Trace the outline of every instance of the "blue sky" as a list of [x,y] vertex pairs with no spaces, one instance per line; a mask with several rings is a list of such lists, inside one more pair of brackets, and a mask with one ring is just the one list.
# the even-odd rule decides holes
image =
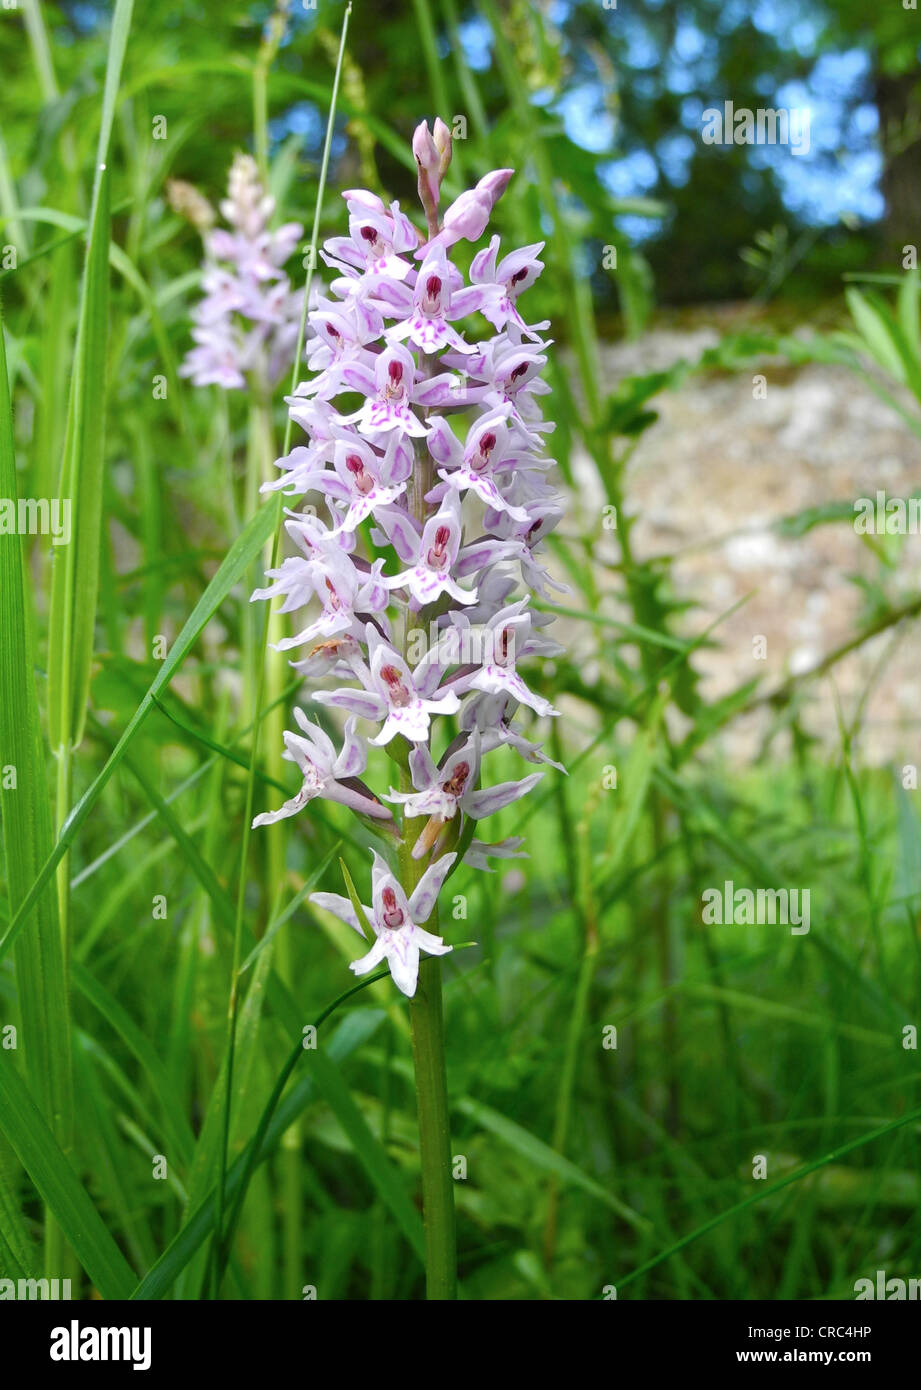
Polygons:
[[[773,168],[789,211],[813,226],[831,225],[845,217],[874,222],[882,216],[885,205],[879,188],[882,164],[876,140],[878,123],[875,105],[860,98],[866,92],[870,63],[867,53],[856,49],[818,56],[807,81],[776,88],[767,72],[762,87],[765,107],[807,108],[810,114],[810,154],[796,155],[782,146],[751,146],[752,168]],[[551,108],[559,114],[571,139],[599,155],[610,151],[612,160],[601,168],[605,183],[617,197],[647,196],[655,187],[660,167],[675,184],[684,183],[700,134],[704,106],[722,104],[722,93],[705,102],[690,98],[683,104],[681,128],[664,135],[654,150],[617,155],[618,132],[599,83],[585,82],[574,87]],[[781,38],[808,59],[814,54],[819,32],[818,21],[804,12],[803,0],[756,0],[727,0],[720,13],[719,28],[725,32],[747,17],[763,32]],[[674,47],[664,70],[669,88],[677,93],[703,91],[717,80],[717,42],[686,19],[677,25]],[[649,70],[647,93],[653,96],[659,54],[639,17],[622,8],[617,11],[619,31],[626,45],[628,63],[635,72]],[[491,35],[487,25],[477,18],[462,25],[461,36],[469,64],[476,70],[487,70],[491,62]],[[632,217],[623,229],[641,239],[655,232],[655,224]],[[550,15],[562,21],[568,9],[567,0],[555,0]]]

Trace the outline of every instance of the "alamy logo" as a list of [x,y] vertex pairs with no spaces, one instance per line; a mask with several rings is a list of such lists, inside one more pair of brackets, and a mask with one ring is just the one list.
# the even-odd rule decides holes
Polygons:
[[52,1329],[51,1335],[50,1358],[56,1361],[123,1361],[133,1363],[133,1370],[148,1370],[151,1364],[151,1329],[134,1327],[103,1327],[89,1326],[81,1328],[78,1320],[72,1320],[68,1327],[60,1326]]
[[701,117],[703,125],[701,137],[705,144],[726,145],[787,145],[795,156],[808,154],[810,147],[810,108],[759,108],[754,111],[749,108],[736,108],[730,99],[721,107],[710,107],[704,110]]
[[857,1279],[854,1285],[856,1300],[921,1301],[921,1279],[917,1278],[904,1279],[896,1277],[887,1279],[885,1271],[877,1270],[875,1274],[875,1281],[868,1277]]
[[72,1300],[71,1279],[43,1279],[21,1278],[17,1280],[9,1278],[0,1278],[0,1301],[15,1300],[27,1301],[36,1300]]
[[897,535],[918,535],[921,531],[921,497],[898,498],[888,496],[883,490],[877,490],[875,500],[867,497],[858,498],[854,503],[854,529],[858,534]]
[[37,535],[50,536],[53,545],[69,544],[71,537],[71,499],[23,498],[18,499],[0,498],[0,534]]
[[792,935],[808,934],[810,927],[810,889],[736,889],[730,879],[721,887],[707,888],[702,895],[702,922],[707,925],[733,924],[738,925],[775,924],[790,925]]

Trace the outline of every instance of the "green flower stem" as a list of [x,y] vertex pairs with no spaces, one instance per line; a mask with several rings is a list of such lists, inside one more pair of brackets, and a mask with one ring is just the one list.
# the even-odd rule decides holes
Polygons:
[[[436,956],[421,959],[416,992],[409,1005],[417,1098],[426,1258],[426,1295],[428,1300],[451,1300],[457,1297],[455,1216],[445,1058],[441,971],[441,960]],[[412,859],[412,847],[425,822],[424,817],[405,822],[404,841],[400,850],[401,882],[408,897],[424,871],[424,862]],[[431,932],[438,933],[438,906],[425,925]]]
[[[285,726],[286,659],[275,647],[286,634],[285,620],[276,610],[267,614],[267,631],[260,629],[256,644],[256,660],[263,662],[264,687],[258,709],[263,709],[259,739],[264,765],[270,775],[283,782],[286,768],[281,756]],[[301,1156],[302,1124],[296,1121],[282,1138],[280,1148],[280,1177],[282,1196],[282,1297],[295,1298],[302,1287],[302,1245],[303,1241]],[[252,495],[248,500],[247,516],[258,507],[258,489],[263,481],[274,481],[276,452],[271,401],[268,393],[258,393],[250,406],[251,452],[253,478]],[[279,822],[264,829],[265,862],[264,867],[266,925],[274,917],[284,896],[286,883],[285,826]],[[295,994],[297,989],[292,950],[291,922],[283,927],[275,942],[275,965],[282,982]],[[267,572],[277,564],[277,534],[265,545],[263,569]]]

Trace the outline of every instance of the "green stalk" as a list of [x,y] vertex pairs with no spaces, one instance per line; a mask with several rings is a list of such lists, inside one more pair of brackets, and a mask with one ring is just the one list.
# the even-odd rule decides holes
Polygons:
[[[285,634],[284,620],[276,611],[268,611],[268,629],[255,613],[248,613],[251,638],[250,655],[254,679],[250,682],[253,720],[259,722],[259,738],[267,774],[284,782],[284,766],[281,756],[285,723],[283,694],[286,686],[285,657],[274,647]],[[282,1138],[280,1149],[283,1237],[283,1297],[295,1297],[302,1286],[301,1269],[302,1228],[300,1167],[301,1125],[295,1122]],[[257,510],[260,483],[274,479],[275,444],[271,400],[268,392],[258,392],[251,404],[249,426],[247,516]],[[264,879],[264,900],[267,922],[273,920],[285,882],[285,825],[275,824],[265,828],[260,842],[265,846]],[[276,967],[282,982],[295,993],[295,986],[290,923],[278,935],[275,945]],[[277,533],[264,547],[263,567],[266,571],[277,565]]]
[[268,185],[269,166],[268,147],[268,79],[271,68],[286,30],[291,0],[277,0],[276,7],[268,22],[253,69],[253,116],[255,156],[263,179]]
[[[282,1252],[283,1298],[295,1298],[304,1283],[301,1277],[302,1221],[300,1158],[302,1127],[297,1121],[283,1136],[280,1147],[283,1224]],[[286,685],[286,663],[284,655],[274,648],[285,634],[284,620],[277,612],[269,611],[267,644],[259,650],[265,661],[265,698],[254,712],[266,711],[261,717],[260,739],[265,750],[264,761],[267,774],[284,781],[284,764],[281,757],[285,724],[284,692]],[[286,870],[284,824],[277,823],[265,828],[265,900],[268,922],[275,915],[284,886]],[[260,482],[275,478],[273,463],[276,455],[270,402],[264,401],[256,409],[254,419],[256,434],[254,456],[258,466]],[[278,935],[275,945],[275,962],[280,979],[296,995],[296,987],[292,949],[292,928],[289,922]],[[266,545],[265,570],[277,565],[278,532]]]
[[[417,1097],[426,1260],[426,1296],[428,1300],[451,1300],[457,1297],[455,1216],[445,1056],[441,972],[440,958],[427,957],[421,961],[416,992],[409,1006]],[[402,886],[409,897],[424,872],[423,861],[412,859],[412,848],[424,822],[423,817],[407,823],[399,855]],[[438,906],[424,926],[438,934]],[[403,771],[402,780],[407,784],[409,776]]]
[[[70,500],[75,510],[75,534],[53,572],[49,619],[48,680],[49,739],[57,762],[55,824],[59,835],[70,811],[74,752],[81,743],[88,704],[99,584],[100,549],[103,542],[104,438],[108,321],[110,216],[108,158],[122,67],[132,16],[133,0],[118,0],[111,25],[74,359],[68,399],[64,449],[60,479],[60,496]],[[64,853],[56,870],[61,946],[54,963],[60,994],[60,1014],[43,1018],[45,1034],[54,1039],[44,1063],[65,1097],[60,1114],[48,1117],[65,1153],[69,1155],[75,1138],[68,982],[70,947],[69,854]],[[49,1278],[68,1274],[66,1243],[51,1209],[45,1205],[44,1261]],[[42,55],[47,45],[39,9],[33,5],[27,10],[27,24],[47,100],[56,90],[53,75]]]
[[[441,974],[441,963],[438,957],[429,957],[421,963],[416,993],[410,1005],[410,1013],[419,1123],[422,1187],[426,1256],[426,1295],[428,1300],[454,1300],[457,1296],[455,1215],[445,1061]],[[432,930],[437,931],[437,915],[433,915]]]
[[60,91],[57,82],[47,33],[38,0],[24,0],[23,5],[24,20],[32,51],[33,61],[41,90],[43,102],[48,105],[59,99]]
[[[25,545],[17,534],[0,537],[0,738],[1,761],[22,770],[22,786],[12,795],[4,795],[0,829],[0,842],[10,914],[23,904],[29,885],[52,843],[51,811],[45,796],[44,757],[34,676],[35,650]],[[65,961],[57,911],[57,896],[50,884],[32,913],[30,929],[16,944],[15,965],[20,1026],[24,1045],[25,1079],[30,1095],[61,1148],[69,1152],[73,1135],[73,1089],[70,1018]],[[18,492],[3,322],[0,314],[0,493],[16,502]],[[63,1262],[68,1247],[47,1198],[44,1203],[44,1270],[47,1278],[66,1277],[72,1272]]]
[[[56,885],[59,927],[61,938],[61,960],[63,971],[68,1033],[70,1028],[69,1007],[69,973],[71,949],[70,914],[70,855],[65,853],[57,869]],[[70,1273],[68,1250],[62,1231],[50,1208],[46,1207],[43,1232],[43,1251],[44,1267],[50,1279],[58,1273],[63,1277]],[[70,807],[72,784],[72,749],[67,745],[60,749],[56,767],[54,828],[56,836],[60,835],[62,826]],[[69,1152],[73,1141],[72,1113],[66,1131],[63,1136],[65,1152]],[[71,1064],[68,1058],[68,1079],[72,1085]]]

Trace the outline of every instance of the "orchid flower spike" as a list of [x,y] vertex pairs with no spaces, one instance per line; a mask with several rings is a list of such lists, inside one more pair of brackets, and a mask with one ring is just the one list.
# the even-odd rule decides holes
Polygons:
[[205,250],[202,283],[205,294],[193,313],[193,346],[179,370],[198,386],[215,384],[226,390],[245,390],[249,385],[273,386],[289,368],[297,344],[303,296],[293,290],[283,268],[303,234],[302,225],[291,222],[270,231],[275,202],[266,190],[253,157],[237,153],[230,170],[227,196],[218,206],[230,230],[213,227],[214,215],[200,194],[193,203],[186,184],[175,185],[171,200],[202,227]]
[[[314,892],[309,901],[374,940],[350,968],[361,976],[385,961],[401,993],[414,996],[422,955],[442,956],[452,949],[437,933],[437,895],[459,864],[491,873],[490,860],[522,857],[522,839],[474,839],[473,828],[527,796],[556,763],[543,752],[532,726],[557,715],[539,676],[539,662],[561,650],[544,634],[553,614],[530,608],[532,591],[546,597],[554,580],[539,559],[541,541],[563,515],[562,501],[549,486],[545,438],[553,427],[542,417],[547,322],[527,323],[521,303],[543,269],[540,244],[502,251],[497,234],[474,254],[468,278],[452,260],[452,247],[482,238],[513,171],[493,170],[440,213],[442,182],[451,161],[451,130],[438,120],[417,125],[412,142],[425,226],[366,190],[346,191],[347,233],[328,239],[321,253],[332,277],[310,312],[309,376],[287,400],[292,420],[307,436],[277,463],[279,478],[266,486],[306,500],[284,523],[293,549],[252,598],[279,600],[282,613],[304,610],[277,649],[297,649],[292,667],[311,687],[320,722],[295,709],[297,732],[285,734],[285,757],[299,769],[301,787],[279,809],[256,816],[257,827],[305,813],[318,797],[333,802],[399,846],[404,881],[378,849],[371,849],[369,906],[336,893]],[[249,163],[236,163],[223,212],[231,231],[209,233],[213,278],[202,319],[220,338],[227,381],[246,382],[246,359],[227,343],[229,321],[249,313],[253,324],[274,323],[263,300],[278,286],[290,231],[267,232],[271,206]],[[402,769],[400,787],[390,787],[394,762]],[[507,775],[520,763],[532,765],[526,776]]]

